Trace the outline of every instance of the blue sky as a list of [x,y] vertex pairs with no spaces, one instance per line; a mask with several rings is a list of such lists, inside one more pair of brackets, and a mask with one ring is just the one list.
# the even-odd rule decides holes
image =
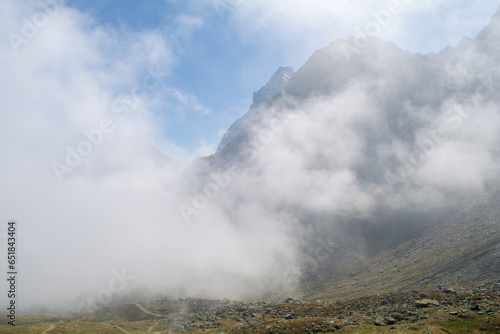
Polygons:
[[[175,118],[172,124],[165,129],[165,135],[177,145],[193,152],[203,141],[215,147],[224,131],[239,117],[245,113],[251,103],[252,93],[265,83],[279,66],[286,65],[281,61],[286,61],[280,53],[268,53],[257,44],[243,42],[240,36],[229,20],[232,8],[230,1],[222,2],[220,7],[207,5],[193,8],[188,2],[174,2],[153,0],[146,3],[134,1],[69,1],[68,5],[87,13],[93,17],[98,25],[110,25],[117,29],[124,28],[137,31],[158,30],[174,39],[175,66],[167,80],[169,86],[194,95],[199,103],[204,106],[204,112],[186,111],[187,117]],[[179,17],[190,16],[203,22],[199,28],[192,32],[179,32]],[[157,112],[169,112],[159,107]]]
[[[296,71],[315,50],[338,38],[346,38],[355,34],[355,26],[363,29],[363,25],[373,19],[373,13],[386,9],[389,1],[279,1],[271,2],[235,0],[201,0],[197,1],[153,0],[147,2],[100,0],[70,0],[67,4],[91,15],[98,25],[141,31],[155,30],[169,37],[173,43],[174,65],[168,80],[168,85],[194,96],[199,104],[203,106],[203,112],[185,110],[185,115],[172,121],[165,129],[165,134],[174,144],[193,152],[202,142],[215,148],[224,130],[245,113],[251,101],[252,93],[263,85],[280,65],[291,65]],[[451,1],[421,2],[401,0],[402,13],[391,19],[391,26],[385,27],[379,37],[394,41],[408,51],[427,53],[457,42],[463,36],[474,36],[485,25],[497,6],[496,1],[482,2]],[[169,112],[159,107],[159,112]]]
[[[165,56],[169,74],[155,97],[156,104],[148,106],[156,116],[160,129],[154,136],[169,143],[165,153],[171,156],[194,157],[213,153],[225,130],[248,110],[253,93],[263,86],[279,66],[286,65],[299,69],[314,51],[327,45],[338,38],[347,38],[356,34],[357,29],[364,30],[367,24],[374,21],[376,15],[388,9],[391,2],[397,1],[400,10],[376,36],[394,42],[401,47],[412,52],[436,52],[449,45],[455,45],[462,36],[474,37],[488,21],[498,6],[498,0],[481,1],[445,0],[434,1],[398,0],[383,1],[379,0],[277,0],[273,1],[255,0],[152,0],[143,2],[127,0],[66,0],[63,5],[65,9],[74,9],[78,14],[68,14],[78,22],[87,20],[86,25],[96,43],[102,39],[113,40],[116,52],[108,51],[112,56],[110,62],[140,63],[149,50],[125,46],[131,43],[154,36],[148,44],[150,49]],[[140,65],[134,75],[119,77],[123,86],[132,88],[145,66]],[[30,17],[30,9],[18,9],[20,16]],[[21,21],[12,24],[7,28],[12,29],[22,25]],[[161,56],[153,55],[151,59],[161,63]],[[49,36],[49,29],[44,29],[45,36]],[[36,1],[26,1],[36,6]],[[66,16],[56,18],[62,21]]]

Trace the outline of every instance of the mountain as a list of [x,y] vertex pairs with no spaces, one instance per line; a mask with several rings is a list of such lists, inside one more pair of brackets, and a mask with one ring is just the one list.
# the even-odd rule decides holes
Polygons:
[[255,110],[270,100],[285,88],[294,74],[294,70],[290,67],[281,66],[266,84],[266,85],[253,94],[253,101],[248,112],[234,123],[229,128],[218,146],[217,151],[220,151],[231,141],[245,128],[252,122],[252,116]]
[[465,38],[456,46],[447,48],[438,54],[412,54],[391,43],[376,38],[339,40],[314,53],[294,75],[281,93],[235,122],[215,154],[197,161],[189,173],[194,174],[192,187],[201,187],[209,181],[208,175],[232,169],[239,172],[224,191],[224,195],[213,200],[233,223],[239,225],[252,224],[243,213],[247,207],[258,208],[261,220],[265,218],[277,224],[292,225],[300,232],[293,236],[303,253],[302,270],[317,256],[315,246],[319,243],[336,244],[336,257],[329,265],[334,271],[357,259],[374,256],[408,240],[422,235],[427,229],[452,219],[458,210],[484,192],[486,186],[497,178],[500,164],[500,122],[498,85],[500,76],[498,44],[499,12],[475,39]]
[[[375,257],[359,259],[345,266],[342,271],[317,276],[322,278],[318,280],[312,279],[303,291],[305,296],[312,299],[323,298],[327,299],[350,298],[372,294],[414,290],[426,286],[465,286],[471,283],[496,280],[500,277],[500,183],[490,184],[487,192],[477,198],[450,220],[427,230],[423,235],[405,242],[379,254]],[[322,270],[329,271],[328,263],[334,254],[333,250],[325,252],[324,260],[318,267]]]

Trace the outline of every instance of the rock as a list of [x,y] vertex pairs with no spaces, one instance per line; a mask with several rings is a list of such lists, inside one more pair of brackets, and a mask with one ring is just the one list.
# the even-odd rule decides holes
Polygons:
[[386,326],[395,324],[397,321],[397,320],[391,317],[387,317],[381,318],[379,317],[374,320],[374,324],[377,326]]
[[406,319],[406,317],[401,314],[397,313],[393,313],[392,315],[391,313],[391,318],[392,318],[398,321],[402,321]]
[[453,311],[448,313],[451,315],[454,315],[455,316],[459,314],[459,312],[457,311]]
[[385,319],[381,318],[378,318],[374,320],[374,325],[379,326],[387,326],[388,324]]
[[439,306],[440,304],[438,301],[429,299],[423,299],[415,301],[416,306],[420,308],[425,308],[431,305],[434,306]]
[[470,309],[473,311],[479,311],[480,309],[480,308],[477,304],[473,304]]

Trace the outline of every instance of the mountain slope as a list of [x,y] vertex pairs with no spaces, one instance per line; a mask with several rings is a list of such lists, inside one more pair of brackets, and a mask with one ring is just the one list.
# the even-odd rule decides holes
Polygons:
[[[500,185],[497,183],[486,193],[478,198],[454,218],[444,224],[440,224],[426,231],[422,236],[408,241],[374,257],[357,260],[336,273],[325,275],[305,289],[305,295],[311,298],[351,298],[355,296],[418,289],[424,286],[461,286],[476,282],[499,279],[500,275]],[[326,258],[322,266],[328,266]],[[334,257],[336,253],[332,252],[328,255]]]

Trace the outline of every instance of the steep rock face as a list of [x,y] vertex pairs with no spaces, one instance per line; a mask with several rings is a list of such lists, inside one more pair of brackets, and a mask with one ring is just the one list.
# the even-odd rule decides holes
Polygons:
[[498,9],[492,18],[488,26],[483,29],[479,34],[476,39],[478,43],[482,45],[484,52],[488,53],[492,58],[498,61],[500,58],[500,5]]
[[[498,86],[498,65],[500,61],[500,6],[496,13],[492,18],[487,26],[473,39],[464,37],[456,47],[449,47],[441,51],[434,59],[446,64],[449,70],[453,70],[452,76],[456,80],[468,80],[473,83],[475,78],[476,80],[482,80],[484,85],[486,79],[490,81],[487,86],[492,84],[491,80],[491,76],[495,77],[494,80]],[[491,86],[486,88],[491,90]]]
[[249,111],[244,116],[239,119],[229,128],[218,146],[217,151],[220,151],[244,129],[252,123],[252,117],[256,110],[282,91],[288,84],[294,73],[293,69],[290,67],[285,67],[283,66],[278,69],[265,86],[264,86],[258,91],[253,94],[253,101]]
[[253,109],[257,108],[265,103],[285,88],[290,80],[294,76],[294,71],[291,67],[287,66],[288,67],[281,66],[277,71],[266,84],[258,91],[253,94],[253,102],[250,108]]

